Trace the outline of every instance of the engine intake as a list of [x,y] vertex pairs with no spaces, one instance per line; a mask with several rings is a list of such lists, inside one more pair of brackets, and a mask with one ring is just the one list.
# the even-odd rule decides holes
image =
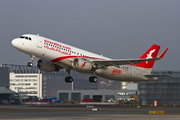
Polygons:
[[59,68],[54,64],[50,62],[45,60],[39,59],[37,62],[37,66],[39,70],[46,72],[60,71],[59,70]]

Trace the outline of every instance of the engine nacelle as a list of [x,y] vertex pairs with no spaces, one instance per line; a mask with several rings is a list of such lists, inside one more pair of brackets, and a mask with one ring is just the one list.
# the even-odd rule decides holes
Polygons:
[[37,62],[37,66],[39,70],[46,72],[60,71],[58,70],[60,69],[56,67],[56,65],[50,62],[45,60],[39,59]]
[[75,58],[72,63],[72,67],[78,70],[79,71],[85,72],[89,72],[93,67],[92,68],[92,63],[82,59],[76,58]]

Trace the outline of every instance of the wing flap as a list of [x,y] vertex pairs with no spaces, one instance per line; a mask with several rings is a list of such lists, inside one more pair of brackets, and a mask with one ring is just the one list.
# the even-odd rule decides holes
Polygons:
[[157,77],[173,77],[173,75],[161,75],[149,74],[145,74],[142,76],[150,78]]
[[94,60],[91,62],[98,64],[104,64],[102,65],[107,66],[122,65],[126,65],[131,64],[135,65],[142,62],[146,61],[150,61],[162,59],[160,58],[151,58],[149,59],[122,59],[108,60]]

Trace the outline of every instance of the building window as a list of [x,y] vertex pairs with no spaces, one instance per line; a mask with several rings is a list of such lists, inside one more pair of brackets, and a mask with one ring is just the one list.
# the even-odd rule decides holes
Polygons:
[[25,89],[37,89],[37,87],[28,87]]
[[15,87],[15,89],[23,89],[23,87]]
[[118,92],[118,95],[126,95],[126,93],[124,92]]
[[36,75],[16,75],[15,78],[19,78],[28,77],[39,77]]

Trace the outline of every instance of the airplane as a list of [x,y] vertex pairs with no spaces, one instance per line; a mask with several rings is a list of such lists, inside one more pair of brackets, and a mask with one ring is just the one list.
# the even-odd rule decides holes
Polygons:
[[34,57],[41,58],[37,62],[37,66],[39,70],[46,72],[50,72],[59,71],[59,69],[66,69],[67,74],[69,75],[65,78],[65,82],[69,83],[73,82],[73,78],[71,75],[71,70],[90,75],[89,80],[92,83],[96,83],[98,80],[97,76],[108,79],[117,81],[138,82],[157,81],[159,77],[172,77],[172,75],[157,75],[151,74],[152,69],[154,64],[156,60],[162,59],[166,53],[168,49],[167,47],[159,56],[157,56],[159,51],[160,47],[159,45],[154,44],[138,59],[111,59],[107,57],[83,50],[60,42],[46,38],[42,36],[30,34],[25,34],[20,37],[13,39],[11,43],[18,50],[31,56],[31,58],[27,65],[32,68],[33,64]]

